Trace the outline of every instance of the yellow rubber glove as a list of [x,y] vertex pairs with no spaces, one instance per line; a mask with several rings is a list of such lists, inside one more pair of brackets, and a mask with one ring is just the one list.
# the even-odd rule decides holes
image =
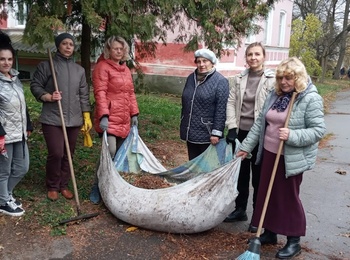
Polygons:
[[89,132],[83,132],[84,134],[84,146],[87,147],[92,147],[93,145],[91,136]]
[[92,123],[90,117],[90,112],[83,112],[84,123],[81,129],[82,132],[84,136],[84,146],[87,147],[91,147],[93,146],[92,139],[90,133],[89,133],[92,127]]
[[93,145],[91,136],[89,131],[85,131],[84,124],[81,129],[82,134],[83,132],[84,138],[84,146],[87,147],[92,147]]
[[90,131],[92,127],[92,123],[90,117],[90,112],[83,112],[83,116],[84,120],[83,128],[85,132],[89,132]]

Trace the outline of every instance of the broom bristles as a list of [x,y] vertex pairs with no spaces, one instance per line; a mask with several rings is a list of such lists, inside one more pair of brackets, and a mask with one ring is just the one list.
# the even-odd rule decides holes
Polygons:
[[247,251],[236,258],[236,260],[260,260],[260,251],[261,243],[259,238],[257,237],[250,240],[250,242],[249,247]]

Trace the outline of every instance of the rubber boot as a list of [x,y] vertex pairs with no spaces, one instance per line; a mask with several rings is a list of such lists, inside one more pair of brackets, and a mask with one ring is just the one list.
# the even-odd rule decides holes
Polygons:
[[92,187],[91,190],[89,197],[91,202],[94,204],[99,204],[101,200],[101,197],[98,185],[98,182],[95,182]]
[[276,257],[276,258],[283,259],[289,259],[297,255],[301,252],[300,239],[300,237],[292,236],[288,236],[287,238],[287,242],[285,246],[277,252]]
[[277,244],[277,234],[269,230],[265,229],[263,234],[260,237],[261,246],[262,245],[273,245]]
[[248,220],[247,213],[246,215],[246,210],[241,208],[237,208],[230,214],[225,218],[224,222],[229,222],[244,221]]

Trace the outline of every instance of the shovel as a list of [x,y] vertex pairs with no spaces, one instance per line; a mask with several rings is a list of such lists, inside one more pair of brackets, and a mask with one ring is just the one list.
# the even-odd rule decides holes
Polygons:
[[[64,220],[58,223],[61,225],[74,221],[85,219],[88,219],[96,216],[100,213],[94,213],[81,215],[80,205],[78,193],[75,176],[73,166],[69,143],[66,129],[65,124],[62,107],[61,100],[56,101],[58,104],[61,121],[65,144],[70,170],[73,187],[74,191],[74,195],[76,204],[77,216],[69,219]],[[48,47],[48,53],[50,64],[54,85],[56,91],[59,91],[56,76],[52,58],[50,49]]]

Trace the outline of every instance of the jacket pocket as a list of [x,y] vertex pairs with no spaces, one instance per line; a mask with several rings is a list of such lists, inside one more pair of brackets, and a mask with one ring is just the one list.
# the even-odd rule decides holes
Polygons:
[[205,125],[208,131],[209,135],[211,135],[213,122],[213,118],[209,118],[201,117],[201,123]]

